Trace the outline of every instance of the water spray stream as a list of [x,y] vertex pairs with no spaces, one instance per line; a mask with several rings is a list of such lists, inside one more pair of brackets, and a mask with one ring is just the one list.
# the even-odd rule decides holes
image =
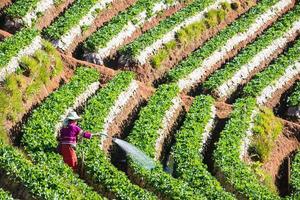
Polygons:
[[[125,151],[127,155],[128,155],[137,163],[144,168],[150,170],[154,168],[155,167],[155,163],[153,159],[149,158],[146,154],[135,146],[123,140],[116,138],[112,138],[112,141],[118,145],[121,149]],[[107,134],[101,133],[101,136],[110,137]]]

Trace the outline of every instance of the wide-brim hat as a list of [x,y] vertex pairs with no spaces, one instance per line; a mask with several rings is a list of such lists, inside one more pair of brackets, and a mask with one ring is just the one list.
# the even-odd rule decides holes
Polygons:
[[67,117],[68,120],[80,120],[81,119],[80,115],[79,117],[75,111],[73,111],[69,113]]

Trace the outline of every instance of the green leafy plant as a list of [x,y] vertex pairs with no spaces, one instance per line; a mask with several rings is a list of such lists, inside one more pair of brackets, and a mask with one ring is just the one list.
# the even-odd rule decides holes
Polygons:
[[68,172],[65,170],[58,173],[52,173],[54,172],[51,165],[39,164],[35,165],[31,162],[19,151],[11,146],[5,145],[0,141],[0,170],[8,177],[7,181],[12,185],[18,186],[19,184],[26,188],[31,196],[35,199],[87,199],[85,198],[94,199],[102,199],[101,197],[94,193],[90,190],[89,192],[79,189],[82,185],[82,183],[78,182],[75,187],[66,180],[62,179],[61,175]]
[[[148,192],[131,183],[125,174],[121,172],[110,163],[110,161],[105,154],[99,147],[102,139],[94,138],[90,141],[84,141],[78,146],[79,155],[84,155],[84,170],[87,177],[97,189],[100,184],[102,187],[104,192],[112,193],[113,197],[119,199],[156,199],[153,194]],[[121,72],[115,77],[93,97],[88,101],[82,116],[82,120],[80,124],[83,129],[92,131],[94,133],[103,131],[105,120],[108,115],[110,110],[114,105],[120,94],[127,89],[135,77],[133,73],[129,72]]]
[[291,173],[291,181],[290,183],[292,187],[293,191],[294,198],[295,197],[300,196],[300,156],[299,152],[296,152],[296,154],[292,162]]
[[294,90],[290,96],[288,97],[287,102],[288,106],[293,107],[295,107],[300,106],[300,82],[298,82]]
[[[74,4],[61,16],[53,23],[43,31],[43,34],[49,39],[54,40],[58,40],[73,27],[78,24],[81,19],[86,15],[88,14],[88,13],[95,4],[99,2],[98,0],[76,0]],[[87,30],[87,27],[84,27],[82,31]],[[97,11],[100,12],[100,10]]]
[[[287,50],[287,52],[286,52],[279,57],[270,65],[263,71],[255,75],[253,79],[245,86],[242,92],[242,97],[256,97],[260,95],[264,88],[268,87],[267,86],[275,84],[277,79],[284,75],[287,67],[288,66],[295,64],[295,63],[300,61],[299,51],[300,47],[300,40],[296,40],[296,41],[292,47]],[[284,26],[288,26],[285,24],[281,25]],[[299,11],[300,10],[300,6],[298,6]],[[292,23],[290,22],[285,22],[288,23]]]
[[18,32],[14,35],[11,37],[9,37],[2,42],[0,44],[0,53],[1,51],[0,58],[0,68],[4,68],[9,62],[13,57],[17,56],[18,53],[27,46],[30,45],[34,38],[39,35],[38,31],[32,28],[25,28]]
[[[208,41],[200,48],[194,52],[190,54],[187,58],[179,63],[175,68],[171,69],[169,73],[167,74],[167,78],[169,82],[174,82],[184,78],[190,74],[194,70],[200,67],[204,60],[210,56],[216,51],[222,48],[226,44],[229,39],[238,34],[246,32],[251,24],[254,23],[257,18],[265,12],[272,6],[278,2],[278,0],[262,0],[256,6],[251,8],[248,12],[243,15],[226,28],[218,33],[215,37]],[[227,6],[224,6],[225,10]]]
[[250,199],[280,199],[276,194],[272,192],[258,180],[257,176],[252,171],[250,166],[245,164],[240,158],[240,154],[242,142],[245,137],[247,137],[247,130],[249,129],[252,118],[253,111],[256,110],[256,103],[255,99],[251,98],[239,99],[234,105],[234,108],[229,120],[222,132],[220,134],[220,138],[216,145],[216,149],[213,155],[215,162],[215,166],[218,171],[223,175],[224,180],[234,188],[235,192],[245,198]]
[[55,135],[55,126],[61,120],[60,118],[65,112],[69,108],[73,105],[76,98],[78,96],[85,91],[90,84],[98,81],[99,77],[97,70],[88,68],[81,67],[76,69],[75,74],[71,79],[70,82],[62,86],[56,91],[47,97],[47,99],[36,109],[32,113],[27,122],[23,127],[22,131],[23,135],[21,142],[26,152],[35,163],[48,166],[47,171],[52,174],[55,178],[59,179],[64,186],[73,190],[77,191],[79,196],[85,196],[85,198],[97,199],[102,198],[94,192],[81,180],[73,172],[67,165],[65,165],[60,155],[54,152],[57,146],[57,143]]
[[13,200],[12,196],[10,196],[12,195],[2,189],[0,187],[0,199],[11,200]]
[[[152,45],[155,41],[164,37],[164,35],[170,31],[179,24],[186,20],[188,18],[193,16],[202,11],[211,4],[214,2],[210,0],[201,1],[195,0],[195,1],[183,9],[163,21],[157,26],[147,32],[133,42],[125,46],[119,50],[120,55],[126,55],[132,62],[136,62],[136,57],[141,52],[148,46]],[[174,38],[179,38],[182,42],[190,44],[196,37],[200,37],[203,30],[202,26],[206,20],[212,21],[211,17],[213,16],[212,12],[208,12],[205,18],[198,21],[189,26],[180,28],[181,29],[175,32],[180,34]],[[157,67],[158,64],[162,63],[162,59],[169,57],[171,51],[169,51],[168,56],[164,48],[163,50],[159,51],[157,56],[150,60],[154,67]],[[177,46],[180,46],[180,40],[177,41]],[[219,8],[225,12],[224,8]],[[155,52],[154,56],[157,54]],[[150,57],[153,58],[153,56]]]
[[214,99],[210,96],[199,95],[195,98],[193,103],[188,112],[185,120],[183,125],[180,130],[176,134],[176,142],[173,148],[174,161],[175,169],[175,177],[176,177],[185,181],[195,190],[199,193],[203,193],[208,199],[235,199],[232,195],[224,191],[220,184],[209,172],[206,165],[202,162],[203,160],[202,154],[199,151],[204,148],[202,143],[203,137],[205,131],[205,127],[212,118],[212,106],[214,106]]
[[293,22],[300,20],[300,6],[298,5],[297,7],[278,21],[263,34],[253,43],[248,46],[239,53],[232,61],[228,63],[221,69],[215,72],[203,85],[204,89],[210,91],[214,93],[220,85],[226,82],[227,80],[232,78],[237,71],[241,69],[242,66],[248,63],[251,59],[269,46],[272,42],[278,38],[282,37],[288,30],[292,28]]
[[[135,4],[115,17],[88,38],[84,44],[84,48],[89,51],[91,52],[95,52],[98,50],[96,49],[104,48],[108,43],[108,42],[112,40],[114,36],[118,35],[126,25],[130,22],[134,23],[132,24],[136,24],[141,20],[138,20],[138,16],[146,9],[148,10],[152,10],[155,5],[159,2],[161,2],[165,4],[170,5],[173,3],[173,0],[151,0],[153,1],[145,0],[138,0]],[[151,11],[147,16],[145,22],[152,17],[153,17],[158,13],[154,13]],[[179,0],[180,3],[184,0]]]

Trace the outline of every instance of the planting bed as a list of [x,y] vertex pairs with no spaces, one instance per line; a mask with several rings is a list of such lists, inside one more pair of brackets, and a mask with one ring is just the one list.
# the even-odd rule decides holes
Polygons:
[[[125,0],[17,0],[0,2],[0,141],[0,199],[189,199],[193,200],[254,199],[300,199],[299,166],[300,127],[299,122],[300,82],[300,4],[299,0]],[[74,110],[81,116],[78,126],[96,135],[89,140],[79,138],[76,150],[79,169],[74,171],[66,165],[57,150],[58,143],[57,136],[67,115]],[[138,156],[132,156],[133,152],[125,154],[131,147],[119,145],[122,139],[139,148],[146,156],[146,160],[140,161]]]

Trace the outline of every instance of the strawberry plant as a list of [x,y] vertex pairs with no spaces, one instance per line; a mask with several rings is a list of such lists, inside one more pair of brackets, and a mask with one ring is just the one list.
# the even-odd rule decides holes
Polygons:
[[246,13],[239,18],[226,28],[218,33],[217,35],[207,42],[200,48],[194,52],[189,55],[186,59],[182,61],[166,75],[169,82],[180,81],[178,80],[183,79],[193,72],[195,70],[205,66],[206,63],[202,62],[209,58],[214,52],[219,51],[224,47],[229,40],[239,34],[246,32],[253,23],[263,14],[270,9],[270,8],[280,1],[278,0],[263,0],[258,2],[257,6],[253,7]]
[[12,186],[17,185],[15,186],[21,185],[26,188],[27,192],[30,194],[33,199],[99,199],[103,198],[93,192],[88,188],[83,189],[83,183],[79,182],[69,183],[67,179],[63,179],[61,175],[67,173],[67,170],[60,171],[55,174],[52,168],[56,165],[40,164],[35,165],[28,160],[26,158],[21,152],[10,146],[2,144],[0,140],[0,171],[8,177],[8,181]]
[[[260,95],[264,88],[265,88],[270,85],[274,85],[276,82],[276,80],[285,74],[285,71],[288,66],[292,66],[296,67],[295,64],[296,63],[300,61],[299,51],[300,49],[300,40],[298,39],[297,39],[294,45],[290,48],[289,48],[287,52],[283,54],[276,60],[270,66],[260,73],[254,76],[254,77],[244,88],[242,92],[242,96],[245,97],[256,97]],[[282,26],[287,26],[287,24],[283,24]]]
[[[92,8],[95,4],[101,2],[100,0],[76,0],[74,4],[61,16],[53,23],[43,31],[44,35],[49,39],[54,40],[58,40],[65,34],[73,28],[71,27],[73,27],[78,24],[83,17],[88,14],[88,13]],[[102,9],[98,9],[94,11],[96,16],[101,10]]]
[[266,187],[261,184],[257,178],[253,173],[249,165],[247,165],[242,161],[240,157],[242,141],[247,135],[247,131],[252,123],[252,116],[253,112],[257,107],[255,99],[251,98],[245,98],[237,101],[234,105],[234,109],[230,116],[230,118],[228,122],[223,130],[220,135],[220,139],[215,146],[217,147],[214,153],[215,166],[218,171],[224,176],[226,183],[233,187],[236,193],[244,198],[251,199],[279,199],[279,197],[275,194],[270,191]]
[[[88,177],[87,177],[96,188],[100,184],[105,192],[109,192],[113,194],[116,199],[157,199],[150,193],[145,191],[137,186],[132,184],[123,172],[121,172],[111,164],[107,156],[99,146],[101,144],[101,140],[97,138],[94,138],[90,141],[83,141],[83,143],[79,145],[78,149],[79,155],[84,155],[84,170]],[[110,110],[111,109],[121,93],[126,90],[134,78],[134,74],[129,72],[121,72],[115,77],[93,97],[86,104],[80,125],[83,129],[92,131],[94,133],[98,132],[103,132],[104,124]]]
[[210,120],[214,119],[214,113],[212,113],[212,108],[214,105],[214,101],[213,97],[201,95],[196,97],[187,115],[183,125],[180,130],[176,134],[176,142],[173,148],[174,161],[175,171],[175,177],[183,180],[190,184],[188,185],[200,193],[202,193],[209,199],[235,199],[232,195],[224,191],[220,184],[209,172],[206,165],[203,162],[203,158],[201,152],[200,152],[203,147],[203,141],[206,127]]
[[32,28],[25,28],[18,32],[14,35],[11,37],[6,38],[4,41],[0,43],[0,69],[6,67],[6,66],[13,57],[17,56],[18,53],[27,46],[30,45],[34,38],[35,38],[39,35],[38,31]]
[[55,127],[57,123],[59,123],[66,110],[74,104],[77,96],[84,92],[90,84],[98,81],[99,77],[99,73],[94,69],[91,69],[82,67],[75,70],[75,75],[71,78],[70,82],[64,85],[49,96],[47,98],[38,108],[33,111],[27,122],[23,127],[22,131],[23,135],[21,142],[25,150],[35,163],[40,163],[49,166],[48,171],[54,175],[58,176],[62,183],[71,185],[69,187],[74,187],[84,195],[88,195],[93,193],[89,187],[81,180],[77,177],[69,167],[65,165],[60,155],[54,152],[57,146],[57,143],[55,135]]
[[[257,55],[262,53],[267,48],[271,45],[273,45],[274,40],[283,37],[285,33],[286,33],[293,27],[293,23],[299,21],[300,17],[300,4],[296,8],[279,20],[253,43],[242,50],[240,54],[234,58],[231,62],[227,63],[223,68],[215,72],[203,85],[205,90],[212,91],[210,92],[217,93],[220,86],[228,80],[234,80],[236,72],[241,69],[244,65],[248,64]],[[228,90],[233,90],[236,88],[232,85]],[[260,60],[262,63],[265,59]],[[232,94],[232,91],[228,92]],[[277,49],[273,50],[276,51]]]
[[[291,184],[293,192],[293,193],[292,197],[299,197],[300,195],[300,155],[298,151],[295,156],[295,157],[292,162],[291,173]],[[290,198],[292,199],[294,198]]]
[[[98,31],[91,35],[85,43],[84,46],[85,49],[91,52],[97,52],[98,49],[103,48],[118,35],[121,33],[123,29],[127,27],[129,23],[131,23],[136,26],[141,26],[150,19],[158,14],[158,13],[152,11],[155,5],[159,3],[162,3],[169,6],[175,2],[173,1],[169,2],[166,0],[155,0],[151,1],[147,0],[139,0],[132,6],[128,9],[122,12],[118,15],[114,17],[111,21],[99,29]],[[140,15],[145,11],[146,11],[145,19],[139,19]]]
[[10,194],[2,189],[0,187],[0,199],[1,199],[5,200],[3,199],[8,200],[13,200],[13,199],[11,195],[12,194]]
[[288,105],[288,106],[293,107],[295,107],[300,106],[300,82],[298,82],[294,90],[293,89],[293,93],[289,96],[287,101]]
[[[133,61],[136,61],[137,56],[141,53],[148,47],[155,43],[157,41],[164,38],[167,33],[170,33],[176,32],[185,26],[183,24],[187,19],[191,18],[204,10],[205,8],[214,3],[214,1],[210,0],[196,0],[186,7],[165,20],[159,23],[159,25],[148,31],[133,42],[120,49],[120,54],[125,56],[129,58]],[[175,27],[179,25],[181,26],[179,28]]]

